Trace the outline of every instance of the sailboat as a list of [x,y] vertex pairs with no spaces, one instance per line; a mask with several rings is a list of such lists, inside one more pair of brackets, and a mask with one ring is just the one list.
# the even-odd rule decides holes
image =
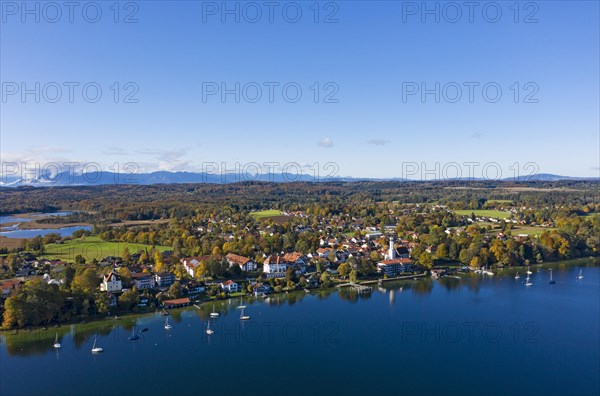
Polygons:
[[213,303],[213,310],[210,314],[210,317],[213,318],[217,318],[219,317],[219,313],[215,311],[215,308]]
[[132,341],[135,341],[140,339],[140,336],[136,334],[135,333],[135,324],[132,330],[132,334],[128,339]]
[[582,273],[582,269],[580,269],[579,276],[578,274],[577,279],[582,279],[584,277]]
[[527,269],[527,274],[530,275],[533,273],[529,270],[529,266]]
[[243,304],[243,298],[240,298],[240,305],[236,308],[243,309],[247,307],[244,305]]
[[215,334],[213,333],[215,332],[211,329],[210,328],[210,321],[208,321],[207,324],[206,334],[209,335]]
[[528,270],[528,274],[527,276],[525,285],[528,286],[532,286],[533,284],[530,279],[529,272]]
[[246,315],[244,315],[244,310],[245,306],[241,306],[241,309],[240,320],[249,320],[250,318],[250,316]]
[[62,348],[61,342],[60,344],[58,341],[58,335],[56,332],[55,340],[53,346],[55,349],[59,349]]
[[519,279],[520,277],[519,273],[517,272],[515,276],[515,279]]
[[486,269],[482,270],[482,273],[489,276],[493,276],[495,274],[491,271],[489,271],[489,267],[486,267]]
[[550,277],[549,284],[551,284],[551,285],[556,283],[553,279],[552,274],[552,270],[550,270]]
[[168,322],[168,316],[165,321],[165,323],[164,327],[167,331],[168,330],[172,329],[172,327]]
[[99,347],[96,346],[97,335],[95,337],[92,349],[91,348],[91,352],[95,354],[95,353],[99,353],[103,352],[103,348]]

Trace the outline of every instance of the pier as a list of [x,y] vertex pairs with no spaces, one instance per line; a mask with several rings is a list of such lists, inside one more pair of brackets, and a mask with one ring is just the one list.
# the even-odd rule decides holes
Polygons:
[[357,283],[349,282],[351,283],[340,284],[337,286],[338,288],[347,287],[351,287],[351,288],[359,293],[368,293],[372,291],[372,287],[363,285],[355,284]]

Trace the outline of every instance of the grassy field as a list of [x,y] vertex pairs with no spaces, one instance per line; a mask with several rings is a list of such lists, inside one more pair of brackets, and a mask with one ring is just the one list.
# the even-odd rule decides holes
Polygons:
[[538,236],[545,232],[546,231],[550,231],[554,230],[554,228],[548,227],[544,228],[540,227],[534,227],[520,226],[511,230],[513,236],[520,234],[525,234],[531,236]]
[[510,204],[514,202],[513,200],[493,199],[495,200],[489,200],[485,203],[505,204]]
[[264,210],[262,211],[252,212],[251,215],[257,219],[261,219],[266,218],[281,216],[281,211],[277,210]]
[[502,219],[507,218],[509,214],[505,212],[497,210],[455,210],[454,213],[458,215],[470,216],[472,212],[476,215],[474,216],[483,217],[499,218]]
[[[88,262],[95,258],[100,259],[107,256],[121,256],[123,249],[127,246],[131,254],[147,248],[149,251],[153,246],[135,243],[117,242],[108,242],[102,241],[98,236],[90,236],[68,241],[62,244],[50,244],[46,245],[46,253],[40,257],[52,259],[60,259],[66,261],[73,261],[77,255],[82,255]],[[171,250],[171,247],[156,246],[159,251]]]

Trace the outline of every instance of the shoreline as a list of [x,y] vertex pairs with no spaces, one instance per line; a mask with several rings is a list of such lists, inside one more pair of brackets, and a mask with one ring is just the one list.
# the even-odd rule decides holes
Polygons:
[[[63,328],[75,325],[90,325],[95,324],[99,326],[107,324],[111,322],[115,323],[136,317],[142,317],[159,314],[164,317],[161,313],[164,308],[158,308],[152,312],[127,312],[117,316],[117,320],[114,315],[100,317],[96,316],[92,317],[87,317],[85,321],[79,322],[72,321],[63,323],[40,326],[21,328],[6,329],[0,328],[0,336],[26,334],[32,334],[39,330],[46,331],[53,330],[58,331]],[[581,261],[587,261],[586,265],[592,264],[600,267],[600,257],[582,257],[565,261],[555,261],[530,265],[531,268],[538,268],[549,267],[562,264],[568,266],[575,266]],[[236,299],[240,296],[236,296],[220,300],[213,299],[194,302],[189,306],[170,309],[166,312],[176,312],[192,310],[202,310],[208,303],[223,302]],[[306,293],[303,289],[277,293],[271,293],[267,297],[297,293],[304,295],[308,295],[323,291],[339,291],[343,289],[337,284],[331,287],[310,289],[310,293]],[[424,274],[418,274],[382,280],[382,284],[389,282],[418,281],[432,278]],[[513,275],[510,273],[524,267],[511,267],[501,269],[502,275]],[[264,299],[262,300],[255,297],[251,294],[245,294],[243,297],[251,299],[260,303],[264,303]],[[369,280],[357,284],[377,284],[379,280]],[[476,274],[469,272],[465,276],[475,276]]]

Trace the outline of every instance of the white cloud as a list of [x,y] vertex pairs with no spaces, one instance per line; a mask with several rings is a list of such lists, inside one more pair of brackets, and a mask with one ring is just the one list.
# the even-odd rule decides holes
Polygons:
[[319,141],[318,146],[322,147],[329,148],[333,147],[334,145],[333,141],[328,137],[325,137]]
[[367,145],[368,144],[379,146],[383,146],[391,142],[388,140],[376,138],[374,138],[367,141]]

